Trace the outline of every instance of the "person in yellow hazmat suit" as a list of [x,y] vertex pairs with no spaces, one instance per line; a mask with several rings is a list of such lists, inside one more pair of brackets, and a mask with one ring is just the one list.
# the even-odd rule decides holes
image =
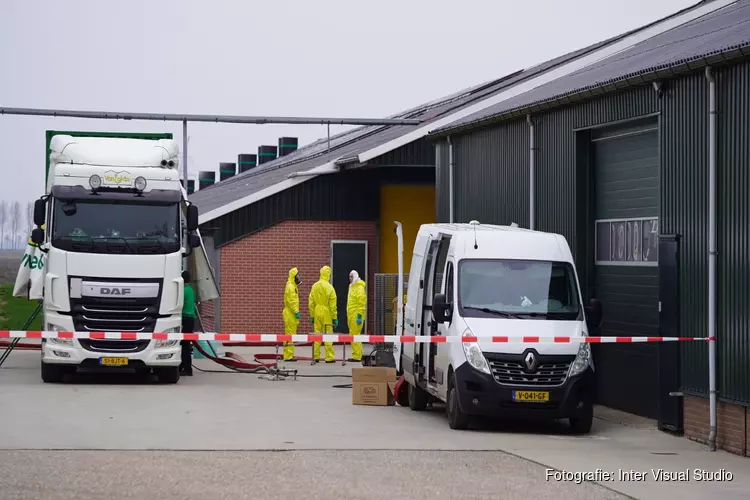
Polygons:
[[[347,300],[347,322],[350,335],[359,335],[362,331],[365,320],[365,316],[367,299],[366,285],[365,281],[360,278],[356,270],[352,270],[349,275],[350,282]],[[362,361],[362,343],[358,342],[352,342],[352,357],[347,361],[356,362]]]
[[[284,324],[284,335],[296,335],[300,317],[299,286],[301,282],[298,269],[295,267],[289,270],[288,279],[285,286],[284,295],[284,307],[282,312]],[[291,362],[298,361],[294,357],[294,346],[293,342],[284,342],[283,356],[283,360]]]
[[[332,270],[327,264],[320,269],[320,278],[311,288],[309,296],[309,310],[314,333],[334,333],[328,325],[333,325],[334,329],[338,326],[337,311],[337,296],[334,288],[330,282]],[[326,363],[332,363],[336,360],[332,342],[325,342],[325,359]],[[320,359],[320,342],[314,342],[313,347],[313,362],[318,362]]]

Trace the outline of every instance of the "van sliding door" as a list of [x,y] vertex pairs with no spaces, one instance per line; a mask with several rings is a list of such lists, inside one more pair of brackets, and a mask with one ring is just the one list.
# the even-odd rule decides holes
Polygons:
[[[450,241],[450,236],[440,235],[431,241],[423,272],[422,321],[418,328],[419,335],[435,335],[437,331],[437,325],[433,318],[432,307],[434,295],[440,292],[442,285],[442,277]],[[434,383],[434,370],[431,359],[436,354],[435,345],[420,343],[418,359],[419,375],[417,379]]]

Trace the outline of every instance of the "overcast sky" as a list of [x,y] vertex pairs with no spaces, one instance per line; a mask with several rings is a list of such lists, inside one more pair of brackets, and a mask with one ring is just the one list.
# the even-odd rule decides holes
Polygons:
[[[521,2],[510,0],[383,0],[376,2],[333,0],[119,0],[4,0],[0,21],[0,106],[107,111],[295,116],[383,117],[468,87],[541,62],[642,25],[693,4],[697,0],[540,0]],[[49,129],[172,132],[181,141],[180,123],[106,121],[60,118],[0,116],[0,145],[2,152],[0,199],[28,201],[42,195],[44,186],[44,132]],[[260,144],[276,144],[279,136],[297,136],[303,145],[327,134],[324,126],[189,124],[189,171],[193,179],[199,170],[218,170],[219,161],[235,162],[238,153],[255,153]],[[344,129],[331,126],[331,134]]]

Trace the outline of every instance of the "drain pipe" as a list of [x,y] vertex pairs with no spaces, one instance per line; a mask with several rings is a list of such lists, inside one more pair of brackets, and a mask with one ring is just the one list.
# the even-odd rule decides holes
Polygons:
[[454,167],[453,144],[449,135],[447,138],[448,147],[449,179],[449,223],[454,223]]
[[709,376],[710,418],[709,451],[716,451],[717,421],[716,359],[716,270],[717,248],[716,223],[717,219],[716,198],[716,171],[717,167],[716,160],[717,156],[716,145],[717,114],[716,103],[716,84],[714,75],[711,67],[707,67],[705,71],[706,77],[709,83],[709,111],[710,115],[709,128],[709,226],[708,315]]
[[529,128],[529,137],[530,135],[529,144],[529,230],[535,230],[535,128],[530,113],[526,117]]

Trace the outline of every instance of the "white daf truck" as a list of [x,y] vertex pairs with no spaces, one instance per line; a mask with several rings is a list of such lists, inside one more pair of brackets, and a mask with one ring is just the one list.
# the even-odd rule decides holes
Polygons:
[[[594,365],[589,343],[554,341],[562,337],[585,337],[602,322],[602,304],[595,299],[584,305],[573,257],[565,238],[561,235],[528,230],[512,226],[483,225],[473,220],[470,224],[431,224],[420,226],[412,254],[402,334],[419,336],[480,337],[477,342],[415,343],[405,344],[395,360],[408,385],[408,404],[413,411],[424,410],[432,399],[445,403],[449,426],[454,429],[467,429],[472,416],[556,419],[568,418],[574,433],[588,433],[591,427],[593,415]],[[508,342],[492,342],[493,337],[508,337]],[[521,337],[538,338],[538,342],[522,342]]]
[[[198,296],[205,300],[218,297],[218,290],[198,232],[198,209],[188,201],[179,176],[179,147],[172,139],[149,140],[113,137],[108,138],[55,135],[50,142],[50,164],[45,195],[35,202],[33,240],[45,255],[43,278],[43,330],[83,332],[73,338],[50,338],[42,341],[41,376],[44,382],[56,382],[79,368],[129,369],[141,372],[152,372],[164,383],[178,383],[181,353],[180,340],[156,340],[139,338],[138,334],[155,332],[180,333],[184,288],[182,273],[186,264],[191,272]],[[134,333],[133,340],[114,340],[108,337],[120,332]]]

